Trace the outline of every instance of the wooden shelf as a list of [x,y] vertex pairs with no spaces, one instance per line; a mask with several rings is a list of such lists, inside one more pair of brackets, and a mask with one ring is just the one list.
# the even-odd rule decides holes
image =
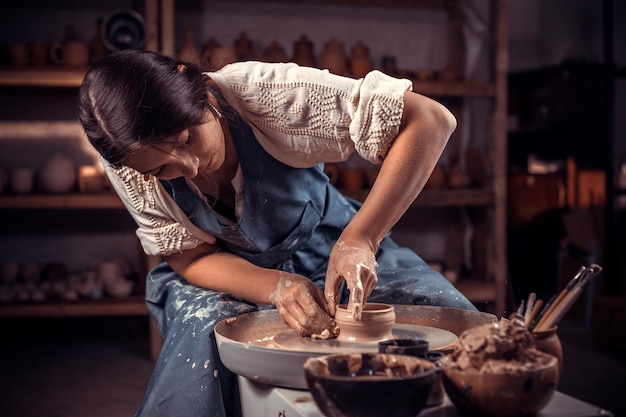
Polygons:
[[32,195],[11,195],[0,196],[0,209],[124,209],[123,204],[117,195],[113,194],[74,194],[52,195],[42,195],[34,194]]
[[[458,188],[454,189],[424,189],[413,204],[413,207],[447,207],[470,206],[487,206],[494,203],[494,194],[492,190],[484,188]],[[347,197],[360,201],[364,201],[369,191],[367,189],[356,191],[351,191],[343,189],[340,191]]]
[[16,68],[0,68],[0,86],[6,86],[29,87],[80,87],[87,69],[67,69],[55,67],[48,67],[40,69],[22,68],[17,69]]
[[[123,204],[117,195],[113,194],[66,194],[62,195],[20,195],[0,196],[0,209],[124,209]],[[493,191],[482,188],[461,188],[457,189],[425,189],[413,204],[414,207],[443,207],[466,206],[486,206],[493,203]],[[359,201],[363,201],[369,193],[367,189],[356,191],[341,190],[344,195]]]
[[73,317],[96,316],[141,316],[148,315],[147,309],[144,298],[140,296],[122,299],[108,299],[92,300],[70,301],[14,303],[10,304],[0,304],[0,317],[5,318],[32,317]]
[[[81,69],[73,70],[53,67],[42,69],[15,69],[14,68],[0,68],[0,85],[5,86],[28,87],[65,87],[69,88],[80,87],[86,71]],[[422,94],[431,96],[484,97],[493,97],[495,90],[494,84],[489,82],[467,81],[456,81],[452,82],[434,81],[424,81],[412,80],[415,91]]]

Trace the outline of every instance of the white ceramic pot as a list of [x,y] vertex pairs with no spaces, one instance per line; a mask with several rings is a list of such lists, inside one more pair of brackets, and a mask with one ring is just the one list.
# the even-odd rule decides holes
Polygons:
[[43,190],[52,193],[68,193],[74,188],[77,178],[76,167],[72,160],[60,154],[56,154],[47,160],[40,174],[40,180]]

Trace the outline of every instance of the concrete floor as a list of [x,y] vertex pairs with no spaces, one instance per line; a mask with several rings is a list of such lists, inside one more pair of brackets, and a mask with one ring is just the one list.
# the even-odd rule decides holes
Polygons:
[[[147,325],[146,318],[127,318],[103,319],[44,320],[24,319],[0,320],[5,336],[0,346],[0,416],[7,417],[131,417],[143,396],[152,368],[149,352]],[[623,383],[626,377],[626,361],[594,350],[590,330],[575,323],[562,323],[559,333],[564,349],[564,367],[558,391],[611,411],[616,416],[626,416],[626,397],[623,390]]]

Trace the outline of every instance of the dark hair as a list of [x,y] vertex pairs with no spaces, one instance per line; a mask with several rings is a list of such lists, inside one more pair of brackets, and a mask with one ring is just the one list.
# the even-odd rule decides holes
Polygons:
[[163,140],[206,120],[206,110],[212,108],[208,101],[205,79],[200,68],[190,63],[179,61],[154,52],[135,50],[125,50],[112,54],[97,61],[90,69],[83,80],[79,95],[79,119],[91,144],[111,165],[118,167],[132,154],[143,147]]

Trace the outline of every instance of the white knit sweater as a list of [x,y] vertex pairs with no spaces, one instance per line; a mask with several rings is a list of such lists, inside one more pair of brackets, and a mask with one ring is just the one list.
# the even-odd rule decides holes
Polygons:
[[[258,141],[264,149],[279,161],[294,167],[310,167],[323,162],[337,162],[346,160],[355,150],[363,158],[373,163],[381,163],[398,132],[403,110],[403,93],[413,87],[410,81],[392,78],[378,71],[370,72],[365,78],[357,80],[334,75],[325,70],[301,67],[294,64],[272,64],[256,62],[244,62],[229,65],[216,72],[209,73],[228,103],[250,124]],[[155,178],[145,181],[142,174],[128,167],[114,169],[104,162],[105,170],[114,188],[138,225],[137,234],[147,255],[167,255],[197,246],[204,241],[215,244],[215,238],[192,224]],[[239,174],[233,184],[238,194],[244,185]]]

